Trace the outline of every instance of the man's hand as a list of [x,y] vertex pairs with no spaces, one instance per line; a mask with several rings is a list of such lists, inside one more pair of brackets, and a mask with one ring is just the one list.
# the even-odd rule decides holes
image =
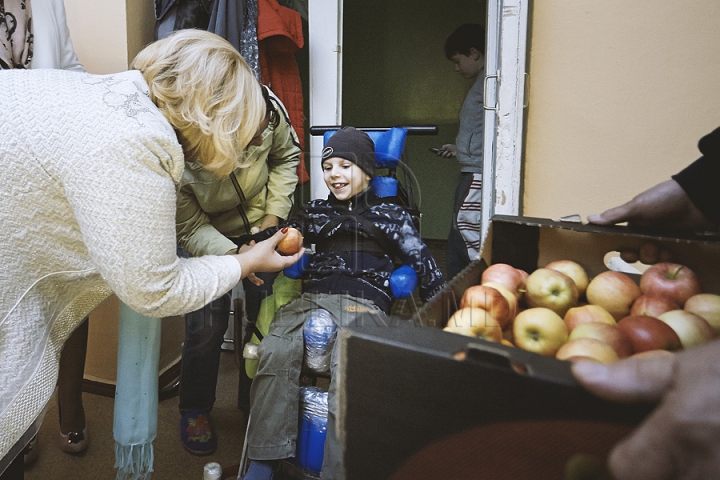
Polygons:
[[598,214],[586,217],[589,223],[604,225],[611,225],[625,222],[633,226],[652,226],[704,230],[717,230],[717,226],[708,221],[702,213],[692,202],[680,185],[673,180],[668,180],[653,187],[639,194],[627,203]]
[[457,156],[457,150],[455,144],[446,144],[438,149],[437,155],[446,158],[453,158]]
[[617,480],[707,479],[720,477],[720,339],[711,343],[676,354],[642,358],[632,358],[607,365],[588,362],[578,362],[573,365],[573,373],[584,387],[599,397],[618,402],[659,402],[658,406],[634,432],[615,446],[609,457],[609,468]]

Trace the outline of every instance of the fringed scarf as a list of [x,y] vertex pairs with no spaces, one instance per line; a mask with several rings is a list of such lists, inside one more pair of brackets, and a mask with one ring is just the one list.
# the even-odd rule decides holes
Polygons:
[[31,11],[29,0],[0,0],[0,69],[30,68],[33,52],[33,41]]
[[152,443],[157,433],[159,353],[161,340],[161,319],[148,318],[136,313],[121,301],[120,306],[117,382],[114,415],[114,430],[117,480],[150,480],[153,469],[154,452]]

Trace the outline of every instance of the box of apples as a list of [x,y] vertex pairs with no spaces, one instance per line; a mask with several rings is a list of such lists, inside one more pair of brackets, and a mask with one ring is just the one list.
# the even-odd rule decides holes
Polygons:
[[495,216],[481,255],[420,310],[414,322],[398,321],[388,325],[367,324],[345,330],[340,337],[342,378],[339,387],[338,422],[344,433],[348,479],[491,478],[495,479],[582,478],[609,478],[603,463],[612,446],[634,429],[654,408],[651,404],[618,404],[598,399],[577,385],[571,372],[572,360],[583,359],[607,363],[633,355],[665,355],[715,339],[720,325],[720,238],[615,227],[604,227],[534,218]]
[[[665,354],[709,342],[720,333],[720,297],[717,293],[715,249],[720,247],[717,241],[690,237],[682,238],[633,233],[625,228],[554,224],[543,220],[507,220],[497,219],[481,259],[459,275],[445,294],[445,309],[438,317],[432,314],[433,304],[423,314],[443,326],[445,331],[475,337],[562,360],[586,360],[608,363],[634,355]],[[515,231],[534,244],[517,255],[509,248],[505,229]]]

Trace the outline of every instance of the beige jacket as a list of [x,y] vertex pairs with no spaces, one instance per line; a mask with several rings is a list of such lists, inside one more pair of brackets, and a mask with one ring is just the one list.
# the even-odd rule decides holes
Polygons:
[[293,202],[292,197],[298,181],[296,171],[301,151],[296,133],[289,122],[285,108],[272,92],[271,97],[280,115],[280,122],[274,129],[270,127],[263,132],[263,142],[261,146],[247,148],[241,163],[250,165],[237,169],[228,177],[220,179],[197,164],[187,163],[178,197],[177,212],[177,228],[178,242],[183,248],[194,256],[211,254],[222,255],[237,246],[228,237],[236,237],[250,233],[249,229],[260,225],[266,215],[274,215],[286,220],[291,212]]

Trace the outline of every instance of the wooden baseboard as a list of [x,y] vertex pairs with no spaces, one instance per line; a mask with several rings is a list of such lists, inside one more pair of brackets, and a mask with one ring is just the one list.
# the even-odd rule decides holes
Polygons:
[[[159,392],[159,400],[164,400],[178,395],[179,391],[181,362],[182,361],[178,360],[160,375],[158,380]],[[87,379],[83,379],[83,391],[85,392],[108,397],[115,397],[115,384],[101,381]]]

